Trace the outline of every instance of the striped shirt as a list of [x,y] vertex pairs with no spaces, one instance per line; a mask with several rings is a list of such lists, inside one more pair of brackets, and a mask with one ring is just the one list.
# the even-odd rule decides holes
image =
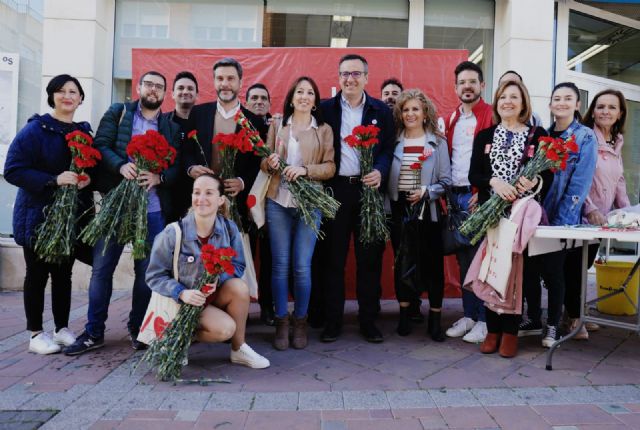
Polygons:
[[414,163],[419,162],[418,157],[423,154],[425,146],[425,135],[417,138],[403,138],[404,142],[403,155],[398,184],[398,191],[409,191],[414,190],[420,187],[420,170],[415,171],[409,167]]

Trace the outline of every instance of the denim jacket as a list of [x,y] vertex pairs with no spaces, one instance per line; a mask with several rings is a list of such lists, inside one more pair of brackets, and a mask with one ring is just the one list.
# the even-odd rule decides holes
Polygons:
[[[579,149],[577,153],[570,153],[565,170],[556,170],[553,182],[544,201],[544,206],[550,225],[560,226],[565,225],[575,225],[581,223],[581,213],[582,207],[591,187],[597,159],[597,142],[593,130],[581,124],[574,120],[560,137],[565,140],[574,134]],[[553,131],[555,123],[548,130]]]
[[[169,225],[156,237],[151,252],[149,265],[146,274],[146,281],[151,290],[162,295],[170,297],[179,302],[180,293],[185,289],[195,288],[197,280],[204,271],[204,267],[200,259],[201,245],[197,235],[194,213],[190,213],[182,219],[182,241],[178,266],[179,280],[173,278],[173,254],[176,238],[176,234],[173,226]],[[236,272],[232,276],[224,272],[221,276],[217,284],[219,288],[227,279],[243,277],[245,267],[245,262],[241,235],[235,223],[217,214],[213,233],[207,242],[217,248],[232,247],[238,255],[231,260]]]

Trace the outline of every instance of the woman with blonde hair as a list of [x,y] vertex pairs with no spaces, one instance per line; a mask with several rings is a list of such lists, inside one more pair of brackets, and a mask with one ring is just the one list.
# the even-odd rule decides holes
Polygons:
[[[428,319],[428,333],[433,340],[440,342],[445,341],[441,325],[441,312],[444,289],[444,261],[441,237],[441,215],[439,199],[451,183],[451,168],[446,141],[438,129],[436,108],[430,99],[419,89],[410,89],[401,93],[396,102],[394,113],[398,134],[387,189],[390,200],[392,216],[392,242],[398,263],[399,249],[408,250],[417,256],[415,269],[420,286],[406,281],[404,269],[401,264],[395,264],[395,282],[396,296],[400,306],[400,318],[397,331],[400,336],[407,336],[410,332],[409,306],[412,299],[424,290],[428,291],[430,307]],[[417,235],[402,233],[410,222],[417,229]]]

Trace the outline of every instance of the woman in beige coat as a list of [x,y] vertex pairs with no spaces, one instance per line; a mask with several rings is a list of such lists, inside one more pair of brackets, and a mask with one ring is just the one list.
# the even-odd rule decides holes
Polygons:
[[[266,144],[275,152],[262,161],[261,169],[273,175],[267,192],[266,213],[272,256],[272,288],[275,306],[276,332],[273,346],[280,351],[289,347],[288,286],[290,269],[293,265],[293,276],[295,304],[292,320],[293,326],[293,347],[299,349],[307,346],[306,321],[311,289],[311,262],[316,241],[314,230],[304,222],[297,208],[297,204],[287,185],[301,177],[320,182],[331,178],[335,172],[332,128],[323,122],[319,109],[320,97],[317,85],[310,77],[300,77],[293,84],[286,95],[282,122],[274,122],[270,128]],[[287,164],[281,176],[277,170],[281,159]],[[320,211],[315,209],[316,228],[321,223]]]

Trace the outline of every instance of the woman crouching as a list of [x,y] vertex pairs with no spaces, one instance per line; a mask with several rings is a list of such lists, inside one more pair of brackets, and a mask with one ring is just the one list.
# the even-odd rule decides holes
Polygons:
[[[173,264],[173,251],[175,246],[176,234],[173,226],[168,226],[155,239],[146,276],[147,285],[155,292],[172,298],[181,304],[204,306],[200,318],[200,324],[195,337],[197,341],[210,343],[226,341],[231,338],[231,362],[259,369],[271,366],[269,360],[261,356],[245,343],[245,331],[250,299],[247,285],[241,280],[245,267],[241,237],[237,227],[233,222],[223,217],[218,211],[225,202],[222,183],[215,175],[203,174],[195,180],[192,195],[192,208],[184,219],[180,221],[182,233],[178,269],[179,281],[172,276]],[[232,262],[234,269],[234,275],[223,273],[220,277],[217,285],[207,294],[193,288],[204,268],[200,257],[201,247],[208,243],[218,248],[232,247],[237,253]]]

